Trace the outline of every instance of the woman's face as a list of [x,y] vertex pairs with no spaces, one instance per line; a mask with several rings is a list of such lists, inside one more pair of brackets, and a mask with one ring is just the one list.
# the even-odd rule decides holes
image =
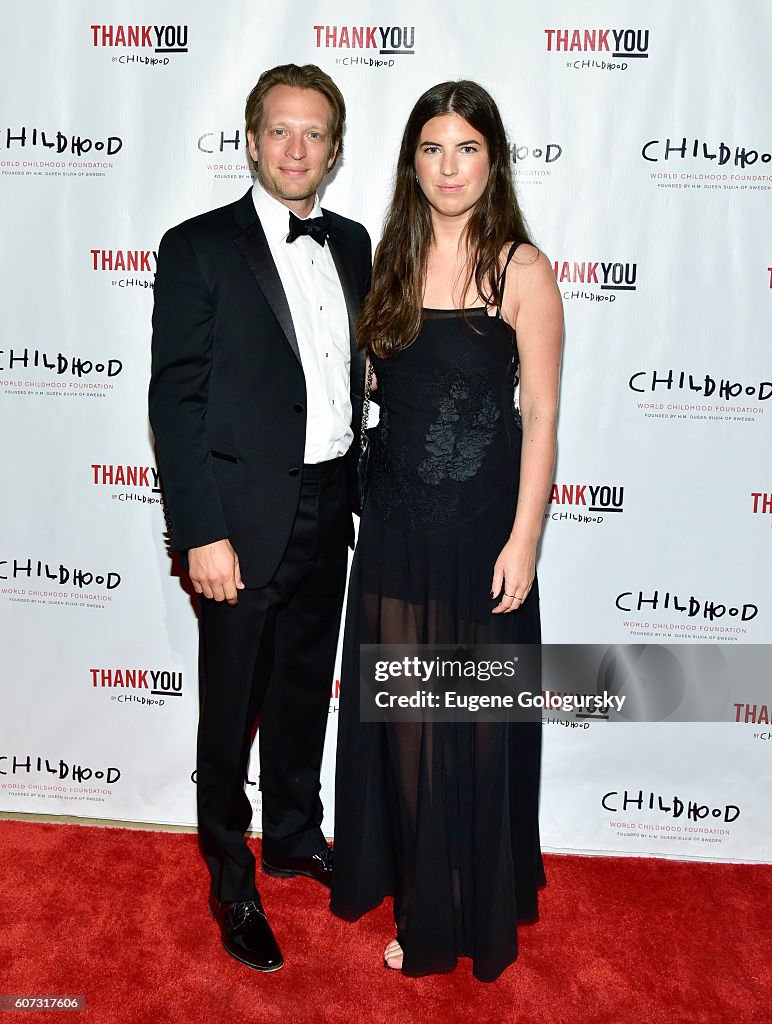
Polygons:
[[415,156],[415,169],[420,186],[432,208],[433,214],[445,218],[468,217],[485,190],[488,180],[490,165],[487,145],[483,136],[458,114],[450,113],[433,118],[424,125],[420,134]]

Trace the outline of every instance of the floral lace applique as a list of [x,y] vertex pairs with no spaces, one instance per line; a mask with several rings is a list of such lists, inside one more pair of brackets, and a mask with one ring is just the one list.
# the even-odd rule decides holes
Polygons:
[[[371,499],[384,520],[410,528],[440,527],[456,518],[463,504],[463,492],[458,485],[471,480],[482,468],[488,448],[502,433],[502,410],[489,371],[473,365],[471,355],[468,361],[460,360],[452,371],[432,381],[425,396],[427,412],[424,440],[406,444],[396,443],[391,430],[388,395],[391,387],[390,367],[379,367],[380,414],[373,445],[373,474],[370,486]],[[393,387],[404,388],[403,380],[397,377]]]
[[408,448],[389,446],[389,421],[388,408],[385,402],[381,406],[379,425],[376,433],[373,454],[375,461],[370,493],[371,498],[378,507],[384,521],[388,521],[398,508],[406,512],[411,526],[439,525],[451,519],[458,510],[459,500],[456,494],[444,494],[440,501],[435,491],[430,492],[416,480],[414,465],[410,461]]
[[469,377],[463,382],[458,379],[453,380],[438,407],[438,418],[429,428],[426,438],[425,449],[428,454],[417,467],[418,476],[427,484],[436,485],[447,479],[461,482],[471,479],[481,467],[486,449],[493,440],[500,411],[484,382],[474,377]]

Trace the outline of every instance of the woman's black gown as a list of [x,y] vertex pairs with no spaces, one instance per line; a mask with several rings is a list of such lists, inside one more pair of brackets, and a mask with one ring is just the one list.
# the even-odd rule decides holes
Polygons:
[[491,584],[494,564],[511,531],[517,501],[522,433],[513,401],[518,358],[512,329],[482,307],[464,310],[426,310],[417,340],[391,360],[374,360],[381,414],[372,450],[374,468],[352,567],[345,626],[336,772],[335,867],[331,910],[345,919],[356,919],[393,893],[397,933],[404,950],[403,972],[413,975],[450,971],[459,956],[471,957],[476,978],[493,981],[517,955],[517,922],[537,918],[537,887],[544,883],[538,826],[541,723],[371,724],[359,720],[359,644],[509,644],[541,641],[537,581],[518,612],[492,615]]

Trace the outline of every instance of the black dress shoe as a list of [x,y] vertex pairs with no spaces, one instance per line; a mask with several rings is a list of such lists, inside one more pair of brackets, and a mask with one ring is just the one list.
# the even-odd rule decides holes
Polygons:
[[220,926],[223,945],[227,952],[242,963],[254,969],[266,972],[276,971],[284,965],[284,961],[269,924],[259,898],[247,901],[222,902],[210,895],[209,905],[213,916]]
[[288,878],[298,875],[309,877],[329,888],[331,884],[333,871],[333,850],[326,844],[323,849],[311,856],[305,857],[262,858],[262,869],[264,873],[274,877]]

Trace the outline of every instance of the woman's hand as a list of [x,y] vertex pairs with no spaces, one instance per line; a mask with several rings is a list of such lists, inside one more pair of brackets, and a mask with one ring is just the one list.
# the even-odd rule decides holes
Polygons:
[[494,567],[491,591],[491,599],[501,598],[499,604],[491,610],[493,614],[500,614],[518,610],[530,591],[535,576],[536,558],[536,545],[511,536],[498,557]]

